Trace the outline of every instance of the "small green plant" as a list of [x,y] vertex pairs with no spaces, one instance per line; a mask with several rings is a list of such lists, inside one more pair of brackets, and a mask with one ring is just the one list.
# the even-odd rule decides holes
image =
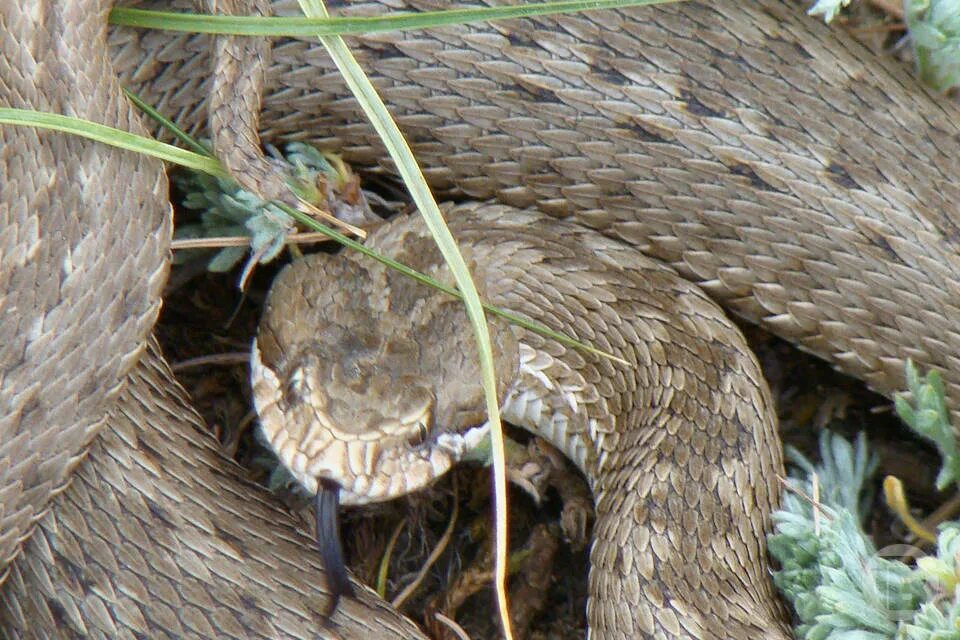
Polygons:
[[[774,574],[774,582],[795,608],[798,620],[794,633],[802,640],[960,640],[960,522],[943,523],[938,530],[936,555],[919,558],[915,568],[879,553],[861,526],[870,502],[866,485],[876,468],[876,458],[868,454],[866,440],[861,433],[854,445],[825,431],[820,437],[821,464],[815,465],[794,450],[787,449],[788,458],[797,466],[780,510],[773,515],[775,530],[768,540],[769,551],[782,565]],[[945,461],[937,482],[942,488],[958,480],[958,446],[948,420],[943,383],[936,371],[921,378],[913,364],[908,362],[906,376],[913,403],[902,397],[896,398],[896,409],[904,421],[922,436],[935,442]]]
[[898,395],[895,399],[895,408],[900,418],[918,434],[934,443],[940,454],[943,462],[936,481],[937,490],[944,490],[951,482],[960,484],[960,454],[955,433],[950,421],[945,399],[945,391],[941,377],[938,372],[930,370],[925,377],[921,378],[913,362],[908,360],[906,367],[906,381],[913,403],[911,404],[904,395]]
[[[919,76],[929,86],[943,93],[960,84],[960,0],[904,0],[904,15]],[[822,16],[825,22],[830,23],[852,0],[817,0],[808,11],[811,15]]]
[[[185,171],[175,176],[174,182],[186,194],[182,203],[186,208],[203,212],[199,223],[179,226],[176,237],[180,239],[211,238],[249,236],[253,259],[260,263],[268,263],[280,253],[289,234],[295,230],[295,221],[275,204],[266,202],[250,192],[244,190],[231,178],[213,176],[199,171]],[[315,204],[326,204],[329,195],[324,187],[344,183],[343,169],[336,167],[322,154],[311,146],[294,141],[285,147],[286,155],[279,157],[292,188],[303,200]],[[208,263],[208,269],[216,273],[231,270],[249,249],[242,246],[229,246],[219,250]]]
[[906,21],[909,29],[911,42],[919,73],[923,81],[938,91],[946,91],[960,84],[960,0],[907,0],[904,4]]
[[926,582],[930,596],[927,601],[923,602],[912,621],[901,624],[897,639],[912,640],[960,640],[960,584],[960,566],[958,566],[958,554],[960,554],[960,523],[946,523],[940,527],[937,544],[937,556],[919,558],[915,574]]
[[865,485],[876,469],[877,459],[868,453],[866,438],[861,433],[855,445],[825,430],[820,437],[821,464],[815,465],[795,450],[788,448],[787,456],[802,472],[789,480],[790,491],[785,492],[782,509],[774,514],[775,532],[768,540],[769,550],[783,567],[773,575],[775,584],[793,604],[800,621],[795,630],[797,637],[806,640],[880,640],[894,637],[903,611],[913,612],[925,598],[923,586],[906,564],[881,558],[860,525],[870,500]]

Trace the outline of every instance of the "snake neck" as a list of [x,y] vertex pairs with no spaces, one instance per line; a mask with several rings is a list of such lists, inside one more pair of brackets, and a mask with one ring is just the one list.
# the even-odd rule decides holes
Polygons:
[[[760,370],[752,357],[744,364],[746,371],[728,367],[725,357],[698,359],[698,372],[685,367],[674,343],[666,346],[672,366],[655,367],[660,372],[639,371],[630,398],[609,397],[605,380],[589,378],[540,344],[540,349],[521,341],[518,374],[509,389],[503,407],[504,418],[543,437],[564,452],[586,476],[595,496],[596,520],[591,557],[589,617],[591,639],[661,637],[674,638],[788,638],[783,610],[768,577],[768,563],[762,542],[770,513],[776,506],[776,486],[763,478],[775,478],[781,460],[768,454],[780,446],[761,425],[776,424],[769,395],[758,374]],[[706,380],[723,390],[718,394],[704,393]]]
[[[498,378],[507,384],[502,404],[506,418],[549,439],[584,471],[593,489],[597,515],[591,562],[589,616],[593,638],[645,637],[738,640],[752,634],[784,638],[763,545],[782,467],[776,420],[758,365],[737,328],[697,287],[621,243],[533,212],[492,205],[463,205],[449,211],[449,224],[487,301],[619,357],[621,362],[572,349],[526,329],[498,324],[492,338]],[[475,425],[483,406],[478,369],[470,369],[473,349],[463,310],[451,301],[401,278],[382,266],[364,266],[367,284],[347,289],[336,288],[359,263],[320,255],[291,264],[273,285],[258,339],[268,362],[293,372],[294,389],[276,403],[288,405],[282,423],[293,424],[291,408],[306,405],[337,441],[375,442],[382,453],[370,479],[392,492],[393,478],[432,480],[456,454],[424,474],[418,461],[433,460],[442,438],[461,437],[451,426]],[[442,264],[419,217],[395,220],[371,235],[368,246],[428,272]],[[392,438],[382,412],[388,406],[397,416],[422,414],[423,398],[433,398],[435,418],[420,438]],[[340,487],[355,486],[362,458],[325,448],[316,461],[329,467]],[[300,375],[282,363],[305,349],[314,355]],[[294,439],[308,449],[322,434],[318,434]],[[378,411],[374,424],[358,405]],[[301,425],[308,435],[317,423],[307,418]],[[283,394],[286,384],[274,384],[275,392]],[[350,339],[335,326],[349,327]]]
[[594,393],[589,396],[590,388],[567,363],[520,341],[517,375],[508,389],[501,408],[503,418],[540,436],[564,453],[585,476],[593,491],[596,477],[596,451],[588,444],[600,434],[600,422],[609,427],[613,420],[609,414],[593,416],[584,409],[588,403],[597,401]]

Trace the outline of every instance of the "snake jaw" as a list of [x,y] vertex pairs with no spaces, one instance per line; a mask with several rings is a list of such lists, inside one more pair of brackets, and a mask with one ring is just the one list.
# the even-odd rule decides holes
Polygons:
[[364,504],[386,500],[423,488],[441,476],[462,459],[474,438],[467,432],[438,431],[434,424],[433,400],[417,394],[411,380],[401,381],[413,399],[397,417],[382,421],[375,431],[349,431],[338,426],[328,411],[332,400],[312,386],[310,371],[300,367],[293,368],[282,383],[280,374],[264,362],[256,339],[251,348],[251,374],[254,401],[266,439],[282,463],[308,492],[317,493],[321,480],[331,480],[340,486],[340,503],[345,505]]

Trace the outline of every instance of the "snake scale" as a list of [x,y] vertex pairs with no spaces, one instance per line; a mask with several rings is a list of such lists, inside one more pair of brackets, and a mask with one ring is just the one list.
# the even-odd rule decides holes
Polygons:
[[[904,358],[942,370],[952,412],[958,413],[958,187],[960,132],[955,108],[921,88],[910,75],[784,3],[763,0],[751,3],[725,1],[350,38],[360,58],[396,115],[437,192],[530,208],[545,216],[571,221],[638,250],[688,279],[729,310],[809,350],[888,395],[903,388]],[[0,311],[0,556],[3,568],[0,619],[3,637],[419,637],[417,630],[365,590],[343,604],[328,630],[318,626],[327,595],[309,535],[216,451],[149,337],[165,275],[169,220],[162,170],[157,163],[58,134],[4,126],[0,131]],[[107,0],[23,2],[0,3],[0,102],[71,114],[134,130],[140,126],[118,89],[128,86],[189,130],[204,126],[211,45],[206,37],[118,30],[107,36]],[[316,42],[285,40],[273,43],[260,131],[267,140],[304,139],[338,150],[361,167],[381,164],[384,152]],[[616,603],[640,596],[656,613],[657,637],[742,638],[720,625],[689,623],[708,611],[703,596],[717,586],[703,582],[688,608],[655,582],[639,587],[635,574],[604,586]],[[727,539],[711,562],[742,562],[743,592],[761,596],[757,609],[729,607],[735,620],[769,623],[765,637],[783,637],[756,554]],[[624,621],[604,605],[590,607],[595,637],[630,637],[629,624],[645,626],[646,616]],[[349,12],[436,8],[448,3],[386,0],[374,5],[350,3]],[[621,567],[636,546],[615,537],[592,556]],[[273,4],[275,13],[295,11],[287,0]],[[768,475],[740,485],[772,486]],[[668,508],[667,530],[683,518]],[[751,519],[736,519],[750,540]]]

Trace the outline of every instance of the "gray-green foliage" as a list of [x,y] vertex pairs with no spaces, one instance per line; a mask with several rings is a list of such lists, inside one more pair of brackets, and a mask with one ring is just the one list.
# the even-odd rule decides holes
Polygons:
[[[794,490],[785,492],[782,509],[774,514],[775,532],[769,539],[768,548],[783,568],[774,574],[774,582],[795,607],[800,622],[795,629],[797,637],[807,640],[879,640],[893,638],[905,611],[909,616],[925,598],[925,589],[907,565],[880,557],[859,524],[870,501],[864,494],[865,484],[876,468],[876,458],[868,454],[866,440],[862,433],[854,446],[839,436],[824,431],[820,440],[821,464],[814,465],[795,450],[788,449],[787,455],[803,472],[801,477],[792,477],[790,483]],[[813,473],[818,477],[819,489],[815,506],[811,500],[814,496]]]
[[932,598],[928,601],[923,603],[911,621],[901,624],[898,639],[911,640],[960,640],[960,598],[958,598],[958,554],[960,554],[960,523],[945,523],[939,530],[937,544],[937,555],[918,559],[916,574],[925,580],[931,592]]
[[945,91],[960,84],[960,0],[908,0],[904,3],[906,20],[909,29],[911,42],[921,78],[930,86],[940,91]]
[[[960,0],[905,0],[904,5],[906,22],[919,75],[925,83],[939,91],[946,91],[960,84]],[[817,0],[807,13],[822,16],[826,22],[831,22],[841,10],[849,4],[851,0]]]
[[960,451],[954,431],[951,425],[945,399],[945,392],[942,380],[938,372],[930,370],[925,377],[921,378],[914,364],[909,360],[906,367],[906,377],[908,389],[913,399],[913,405],[904,396],[896,396],[895,407],[900,418],[917,433],[933,442],[938,449],[942,459],[942,466],[936,481],[938,490],[942,490],[952,482],[960,484]]
[[797,637],[810,640],[880,640],[894,638],[901,618],[910,615],[926,597],[921,581],[913,578],[911,570],[901,562],[881,558],[850,512],[842,510],[832,514],[822,523],[819,534],[808,531],[805,536],[815,553],[811,557],[812,562],[804,575],[805,583],[788,585],[787,575],[776,581],[788,598],[792,597],[800,622],[796,629]]
[[[782,509],[774,514],[775,533],[769,537],[769,550],[783,567],[774,573],[775,584],[793,604],[797,614],[796,636],[804,640],[960,640],[960,523],[950,522],[939,527],[936,555],[919,558],[915,570],[900,561],[881,557],[860,525],[870,502],[864,495],[867,481],[875,470],[876,460],[869,454],[862,434],[854,445],[825,431],[820,440],[821,464],[814,465],[793,449],[786,452],[799,471],[789,481],[794,490],[785,492]],[[906,376],[913,403],[899,396],[895,401],[899,415],[913,429],[936,444],[945,461],[937,482],[942,488],[958,480],[960,467],[957,440],[949,423],[942,380],[935,371],[921,378],[913,364],[908,362]],[[814,475],[820,486],[814,497]]]
[[809,15],[822,16],[827,23],[831,22],[842,9],[850,4],[851,0],[817,0],[813,6],[808,11]]
[[960,621],[960,601],[958,601],[958,594],[955,590],[950,597],[941,603],[929,602],[924,602],[911,623],[901,625],[897,640],[960,640],[960,630],[958,630],[958,621]]
[[[240,188],[234,180],[214,177],[204,173],[188,171],[175,176],[176,185],[186,194],[183,203],[184,207],[202,212],[200,223],[180,226],[176,238],[197,238],[246,236],[250,238],[250,248],[259,262],[266,263],[276,257],[282,249],[286,238],[294,229],[293,219],[277,207]],[[316,193],[317,178],[321,173],[332,179],[336,174],[334,167],[314,148],[302,143],[287,144],[285,161],[289,166],[290,183],[295,192],[311,202],[317,201],[322,194]],[[220,250],[211,258],[208,267],[211,271],[222,272],[230,269],[247,253],[247,247],[227,247]]]

